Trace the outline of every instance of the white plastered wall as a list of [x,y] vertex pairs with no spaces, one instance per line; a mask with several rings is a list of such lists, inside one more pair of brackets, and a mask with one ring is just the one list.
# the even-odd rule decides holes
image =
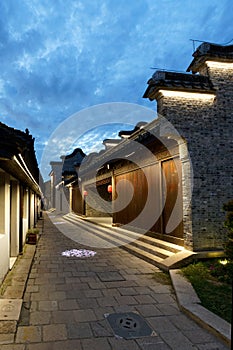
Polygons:
[[1,283],[9,269],[10,263],[10,253],[9,249],[10,241],[10,176],[6,173],[0,169],[0,281]]

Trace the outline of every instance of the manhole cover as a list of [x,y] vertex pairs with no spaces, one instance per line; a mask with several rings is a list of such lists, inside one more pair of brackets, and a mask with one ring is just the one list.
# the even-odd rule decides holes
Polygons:
[[117,313],[105,315],[115,335],[123,338],[128,339],[143,337],[150,336],[155,336],[156,334],[142,317],[135,313],[132,312],[128,313]]
[[109,271],[107,272],[101,272],[97,273],[98,276],[101,281],[104,282],[120,281],[124,281],[125,279],[121,274],[115,271]]
[[19,318],[20,313],[22,304],[22,299],[0,299],[0,320],[18,320]]

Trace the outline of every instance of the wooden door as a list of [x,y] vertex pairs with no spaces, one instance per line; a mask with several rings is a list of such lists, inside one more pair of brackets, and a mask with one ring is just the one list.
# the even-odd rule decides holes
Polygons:
[[163,182],[163,201],[164,207],[162,216],[163,226],[163,234],[173,236],[179,238],[183,238],[183,225],[182,214],[183,210],[182,203],[182,186],[181,167],[181,163],[178,158],[174,160],[172,159],[162,162]]

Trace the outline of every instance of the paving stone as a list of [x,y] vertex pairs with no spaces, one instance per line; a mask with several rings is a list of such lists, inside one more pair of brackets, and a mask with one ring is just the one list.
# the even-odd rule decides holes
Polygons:
[[21,326],[20,328],[19,326],[16,335],[16,343],[26,343],[41,342],[42,338],[41,327],[39,326]]
[[58,302],[53,300],[54,301],[39,301],[38,309],[41,311],[49,311],[58,310]]
[[[161,312],[164,315],[180,315],[180,311],[177,306],[176,304],[171,304],[173,305],[167,304],[159,304],[158,302],[157,307]],[[187,318],[185,319],[187,320]],[[187,321],[185,322],[187,323]]]
[[76,288],[77,289],[71,289],[69,286],[69,290],[66,291],[66,299],[72,299],[81,298],[85,298],[85,294],[84,294],[85,292],[84,291],[80,291]]
[[184,330],[183,332],[188,339],[194,344],[199,344],[203,343],[214,342],[215,341],[215,337],[213,335],[201,328],[198,329],[200,330]]
[[158,303],[165,304],[176,304],[175,298],[176,297],[169,294],[165,294],[161,293],[162,294],[154,294],[153,297]]
[[141,315],[145,317],[162,316],[162,314],[160,310],[155,305],[151,304],[147,304],[143,305],[137,305],[136,308]]
[[26,289],[26,292],[38,292],[39,290],[39,286],[37,285],[28,285]]
[[74,318],[76,322],[87,322],[96,320],[96,316],[93,310],[89,309],[86,309],[82,310],[77,310],[73,311]]
[[81,282],[80,278],[72,276],[73,277],[66,277],[65,280],[66,283],[64,284],[69,285],[72,283],[72,284],[75,283],[76,284]]
[[136,307],[132,305],[121,305],[114,307],[115,312],[118,313],[133,312],[137,312]]
[[138,304],[138,303],[134,297],[130,296],[119,296],[121,297],[116,297],[116,299],[120,306],[121,305],[134,305]]
[[149,287],[154,293],[159,294],[169,294],[171,291],[171,286],[164,285],[160,284],[156,284],[155,286],[153,285]]
[[[83,350],[112,350],[112,348],[108,342],[107,339],[100,339],[96,338],[94,339],[86,339],[81,341]],[[129,349],[131,350],[130,347]]]
[[67,339],[67,333],[66,326],[63,324],[50,324],[52,325],[47,325],[43,326],[43,340],[46,341],[54,341],[63,340]]
[[29,344],[27,348],[27,350],[53,350],[53,343],[51,342],[47,342],[45,343]]
[[109,306],[114,306],[118,305],[118,303],[116,299],[112,296],[108,296],[108,297],[97,298],[97,301],[100,307]]
[[113,338],[108,338],[108,340],[111,346],[111,349],[118,350],[139,350],[141,349],[138,345],[135,340],[128,340],[112,337]]
[[98,307],[100,308],[95,308],[94,311],[98,321],[99,320],[105,319],[105,316],[103,315],[115,312],[115,308],[111,307]]
[[45,290],[47,293],[49,288],[49,292],[56,291],[58,287],[64,286],[62,285],[53,285],[49,284],[49,286],[47,285],[41,285],[39,286],[39,290],[40,292],[44,292]]
[[104,289],[103,288],[102,293],[104,297],[113,297],[118,296],[120,297],[121,295],[119,291],[117,290],[119,289],[113,288],[109,289]]
[[[180,312],[170,286],[164,285],[157,282],[152,278],[153,274],[157,269],[117,247],[103,251],[99,249],[94,259],[84,260],[75,258],[69,259],[60,256],[61,252],[65,249],[80,248],[79,244],[70,240],[61,234],[58,229],[45,220],[45,234],[38,243],[36,256],[33,263],[27,286],[23,304],[28,305],[27,314],[23,325],[20,320],[16,340],[20,341],[14,344],[14,333],[0,334],[0,350],[84,350],[88,349],[107,350],[166,350],[171,349],[188,350],[191,344],[193,350],[223,350],[228,349],[214,337],[193,322]],[[150,337],[127,340],[115,338],[104,314],[115,312],[137,312],[145,318],[158,335]],[[17,275],[17,286],[23,282],[24,276]],[[100,276],[108,282],[100,281]],[[171,342],[175,336],[177,341]],[[29,265],[25,264],[22,271]]]
[[134,289],[135,290],[137,294],[148,295],[146,294],[150,295],[154,295],[152,294],[151,293],[151,289],[149,287],[143,286],[135,286]]
[[106,288],[106,285],[104,283],[100,282],[90,282],[88,283],[90,288],[93,289],[102,289]]
[[214,342],[212,343],[202,344],[198,344],[197,347],[199,350],[225,350],[228,348],[225,345]]
[[72,310],[60,310],[56,311],[53,311],[52,314],[52,323],[56,323],[54,324],[61,323],[70,323],[75,322],[75,320],[74,315]]
[[70,288],[78,291],[84,291],[89,289],[89,287],[88,283],[83,283],[79,282],[81,283],[72,283],[70,286]]
[[27,286],[35,285],[35,278],[32,278],[30,276],[27,282]]
[[180,311],[179,314],[175,315],[168,316],[168,318],[175,326],[181,330],[186,331],[194,331],[198,332],[203,330],[202,329],[197,323],[190,319],[188,323],[187,321],[187,317],[183,314]]
[[59,311],[60,310],[75,310],[79,308],[77,301],[74,299],[69,299],[67,300],[63,300],[58,302]]
[[71,271],[72,275],[72,276],[77,277],[83,277],[87,276],[87,272],[79,271]]
[[49,299],[48,295],[49,295],[47,291],[46,292],[44,291],[42,292],[35,292],[31,293],[31,301],[41,301],[45,300],[44,301]]
[[5,291],[4,294],[4,298],[5,298],[12,299],[10,298],[17,299],[21,299],[23,297],[24,287],[25,286],[8,286]]
[[0,344],[6,344],[13,343],[14,341],[14,333],[10,333],[8,334],[0,334]]
[[16,330],[17,321],[0,321],[0,334],[5,334],[14,333]]
[[97,290],[87,290],[84,292],[85,296],[85,297],[90,298],[95,298],[102,297],[105,290],[103,290],[103,294],[101,290],[95,289]]
[[122,273],[122,274],[127,275],[131,275],[129,274],[133,275],[137,274],[141,274],[141,271],[137,268],[128,268],[127,270],[123,270]]
[[97,275],[102,282],[117,281],[124,281],[125,279],[119,272],[115,271],[109,271],[105,272],[101,272],[97,273]]
[[39,277],[35,279],[35,285],[38,285],[38,288],[40,284],[41,285],[45,284],[49,285],[49,279],[47,278]]
[[49,290],[52,291],[52,290],[57,291],[62,291],[66,292],[66,295],[69,290],[70,292],[70,286],[66,284],[58,284],[53,286],[55,287]]
[[23,344],[9,344],[7,345],[0,345],[0,350],[25,350],[25,347],[27,347]]
[[144,338],[140,338],[136,339],[136,341],[139,345],[141,350],[168,350],[173,349],[165,343],[160,337],[146,337]]
[[34,301],[30,303],[30,312],[33,312],[38,310],[38,302]]
[[81,344],[80,340],[73,339],[75,340],[70,340],[55,342],[53,344],[52,350],[83,350]]
[[113,332],[107,320],[105,318],[104,320],[93,322],[90,323],[91,327],[92,330],[95,337],[104,337],[113,336]]
[[49,324],[51,321],[51,312],[47,311],[34,311],[36,312],[31,312],[30,315],[29,321],[31,325],[42,325]]
[[140,305],[141,304],[151,304],[155,301],[154,300],[150,295],[138,295],[134,296],[134,297]]
[[80,309],[90,308],[94,309],[93,308],[99,307],[99,305],[96,299],[94,298],[77,298],[77,302],[79,306]]
[[128,287],[132,287],[137,286],[137,283],[135,281],[127,280],[125,281],[109,282],[105,282],[106,289],[107,288],[115,288]]
[[165,330],[172,332],[178,332],[178,329],[173,325],[171,321],[169,321],[167,317],[163,316],[159,316],[157,317],[153,317],[147,318],[147,320],[152,327],[155,331],[157,333],[163,332]]
[[165,343],[169,345],[173,350],[196,350],[199,349],[194,346],[193,345],[188,338],[184,336],[181,332],[174,332],[168,331],[170,332],[164,332],[160,333],[161,338],[165,341]]
[[49,294],[49,298],[47,299],[51,300],[55,300],[57,301],[62,300],[66,300],[66,293],[63,291],[54,291],[47,293]]
[[138,295],[138,294],[135,289],[136,288],[130,287],[126,288],[128,287],[124,288],[118,288],[119,293],[123,296],[128,295]]
[[71,324],[67,324],[67,328],[68,336],[69,339],[75,339],[90,338],[93,336],[92,331],[89,324],[87,323],[69,323]]

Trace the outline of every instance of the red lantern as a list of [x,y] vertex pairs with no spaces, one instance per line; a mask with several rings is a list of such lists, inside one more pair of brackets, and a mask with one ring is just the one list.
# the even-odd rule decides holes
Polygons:
[[88,193],[85,189],[83,192],[83,195],[84,197],[88,195]]
[[107,193],[112,193],[112,185],[108,185],[107,191],[109,192]]

